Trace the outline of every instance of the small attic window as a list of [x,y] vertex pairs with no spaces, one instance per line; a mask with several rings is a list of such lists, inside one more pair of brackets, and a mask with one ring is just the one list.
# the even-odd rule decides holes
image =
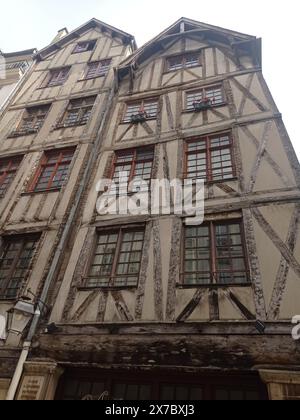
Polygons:
[[73,54],[78,53],[80,53],[94,50],[96,44],[96,40],[91,41],[81,42],[77,44],[73,52]]
[[196,52],[194,53],[188,53],[181,55],[171,57],[167,58],[167,71],[175,71],[194,67],[201,66],[201,54],[200,52]]

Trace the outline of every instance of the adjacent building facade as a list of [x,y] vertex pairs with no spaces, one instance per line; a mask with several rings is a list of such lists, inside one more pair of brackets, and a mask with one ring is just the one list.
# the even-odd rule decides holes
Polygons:
[[10,96],[16,88],[19,82],[26,73],[30,67],[33,62],[33,56],[36,51],[35,49],[27,50],[26,51],[10,53],[0,53],[0,112],[8,100]]
[[[29,73],[1,119],[0,158],[1,220],[0,313],[3,317],[16,301],[30,296],[42,312],[38,328],[34,332],[13,397],[20,399],[47,399],[220,400],[295,399],[300,396],[300,365],[299,342],[292,337],[292,320],[300,311],[299,164],[278,110],[262,75],[260,40],[254,37],[183,18],[138,50],[132,36],[94,19],[71,33],[57,38],[50,46],[39,52]],[[139,176],[149,183],[151,179],[184,181],[202,179],[205,183],[205,219],[203,224],[194,226],[186,223],[187,215],[173,213],[175,198],[171,193],[170,211],[145,212],[141,214],[99,214],[99,181],[105,178],[115,180],[120,189],[120,173],[125,171],[132,182]],[[28,332],[25,328],[22,339],[11,332],[4,334],[0,351],[0,385],[3,399],[7,390],[18,379],[14,372]]]

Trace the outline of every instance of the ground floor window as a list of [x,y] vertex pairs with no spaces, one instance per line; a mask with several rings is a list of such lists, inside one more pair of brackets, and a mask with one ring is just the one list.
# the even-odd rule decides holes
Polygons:
[[202,376],[198,374],[191,375],[179,374],[174,372],[147,373],[132,374],[119,372],[114,374],[104,371],[88,371],[75,370],[71,371],[66,371],[60,382],[56,397],[57,400],[94,400],[105,399],[118,401],[127,400],[145,401],[150,400],[187,401],[220,400],[255,400],[267,400],[267,393],[265,387],[260,380],[258,374],[248,375],[214,375]]

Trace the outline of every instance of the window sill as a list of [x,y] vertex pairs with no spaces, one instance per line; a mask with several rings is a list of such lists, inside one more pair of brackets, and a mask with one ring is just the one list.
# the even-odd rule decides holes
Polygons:
[[[238,181],[238,177],[231,177],[233,178],[228,178],[220,180],[204,181],[204,185],[207,186],[211,186],[217,184],[223,184],[229,182],[234,182]],[[193,178],[188,178],[184,176],[182,179],[183,186],[186,180],[192,179]],[[201,178],[194,178],[193,181],[197,181],[202,179]]]
[[62,188],[51,188],[51,189],[35,191],[29,191],[21,193],[21,196],[30,196],[40,194],[44,194],[54,192],[60,192]]
[[8,135],[7,139],[9,139],[21,137],[33,135],[35,135],[40,131],[38,130],[30,130],[26,131],[18,131],[14,132],[9,135]]
[[48,85],[40,87],[39,87],[35,90],[41,90],[49,88],[53,88],[55,87],[62,86],[66,83],[64,82],[60,83],[59,83],[52,85]]
[[152,117],[154,118],[147,118],[146,121],[138,123],[134,123],[130,121],[126,122],[128,121],[122,121],[121,120],[120,125],[137,125],[141,124],[146,123],[149,121],[157,121],[157,117]]
[[10,304],[13,302],[14,304],[18,298],[18,296],[17,296],[10,298],[5,298],[0,296],[0,302],[3,304],[7,303]]
[[194,109],[186,109],[181,112],[184,114],[199,113],[199,114],[204,111],[208,111],[212,109],[224,107],[229,105],[228,104],[227,102],[225,102],[215,105],[213,105],[209,107],[206,109],[200,110],[198,111]]
[[188,67],[183,67],[179,69],[170,70],[170,69],[164,71],[163,73],[164,75],[167,74],[176,72],[184,70],[189,70],[197,68],[201,68],[204,66],[201,64],[199,64],[194,66]]
[[191,285],[179,284],[179,282],[176,286],[177,289],[185,290],[186,289],[196,289],[200,288],[215,289],[221,289],[235,287],[251,288],[253,283],[249,282],[247,283],[238,283],[218,284],[214,283],[210,284],[209,283],[205,284],[199,284]]
[[87,122],[82,123],[78,122],[79,123],[69,124],[60,124],[55,126],[54,129],[55,130],[71,128],[76,127],[81,127],[87,125]]
[[138,285],[134,286],[122,286],[116,287],[118,286],[100,287],[77,287],[77,290],[81,292],[86,291],[98,291],[96,290],[103,291],[113,291],[132,290],[137,290],[138,286]]
[[108,73],[106,73],[106,74],[94,76],[93,77],[89,77],[83,78],[78,80],[77,82],[81,82],[95,79],[100,78],[106,77]]

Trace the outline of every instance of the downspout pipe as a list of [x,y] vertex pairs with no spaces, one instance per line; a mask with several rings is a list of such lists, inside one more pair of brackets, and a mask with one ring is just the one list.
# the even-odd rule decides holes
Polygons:
[[[105,126],[106,119],[111,109],[116,89],[116,81],[115,79],[113,85],[110,91],[108,102],[102,115],[102,120],[99,129],[98,135],[94,144],[87,163],[83,177],[81,179],[80,185],[76,195],[75,201],[72,207],[67,221],[64,228],[59,244],[57,248],[43,288],[39,301],[45,302],[47,301],[48,293],[56,274],[62,256],[68,241],[76,215],[80,205],[81,199],[85,191],[86,186],[98,156],[98,155],[102,141],[102,132]],[[32,343],[33,338],[37,331],[41,316],[41,311],[37,309],[31,323],[30,329],[27,337],[24,342],[22,351],[8,391],[6,399],[7,401],[11,401],[15,399],[16,394],[23,372],[25,363],[27,360]]]

